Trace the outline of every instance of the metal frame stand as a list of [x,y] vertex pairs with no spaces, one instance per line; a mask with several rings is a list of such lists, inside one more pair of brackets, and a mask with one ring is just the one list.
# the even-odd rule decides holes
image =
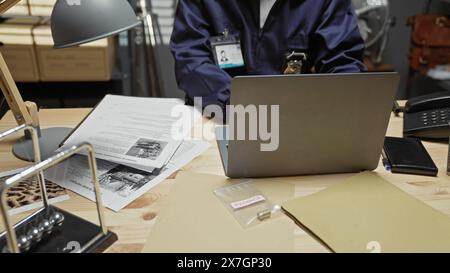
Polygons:
[[[107,230],[105,222],[96,162],[92,145],[88,143],[73,146],[41,162],[40,151],[36,129],[31,126],[23,125],[0,134],[0,140],[18,132],[29,131],[31,135],[34,152],[34,160],[36,164],[16,175],[7,179],[0,187],[0,209],[6,231],[0,235],[0,252],[12,252],[16,253],[23,252],[101,252],[117,240],[117,235]],[[96,200],[97,213],[99,218],[99,226],[56,207],[49,205],[45,183],[44,171],[83,151],[86,151],[92,178]],[[15,225],[11,221],[6,200],[6,193],[8,189],[22,181],[37,176],[40,185],[43,203],[43,208]]]

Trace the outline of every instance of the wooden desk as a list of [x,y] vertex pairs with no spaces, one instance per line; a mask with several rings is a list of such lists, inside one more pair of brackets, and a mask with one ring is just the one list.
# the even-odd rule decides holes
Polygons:
[[[117,233],[120,239],[107,252],[137,252],[141,251],[159,211],[169,191],[173,180],[168,179],[150,191],[118,213],[106,210],[106,221],[110,229]],[[381,164],[376,171],[396,186],[444,213],[450,214],[450,178],[446,174],[448,144],[423,142],[440,170],[437,178],[418,176],[391,174],[384,170]],[[270,179],[274,181],[286,181],[296,185],[296,196],[305,196],[319,191],[351,175],[350,173],[340,175],[331,175],[296,177]],[[74,127],[88,113],[90,109],[57,109],[53,110],[42,110],[39,115],[43,127],[57,126]],[[209,150],[186,166],[182,170],[193,172],[224,175],[219,156],[218,150],[214,141]],[[81,216],[92,221],[97,221],[93,203],[75,193],[70,193],[71,199],[60,204],[62,208]],[[5,171],[29,165],[30,164],[16,159],[11,152],[12,140],[0,144],[0,171]],[[295,249],[299,252],[328,252],[325,248],[299,228],[296,232]],[[392,116],[387,136],[402,136],[402,118]],[[15,122],[9,112],[0,122],[0,131],[15,127]]]

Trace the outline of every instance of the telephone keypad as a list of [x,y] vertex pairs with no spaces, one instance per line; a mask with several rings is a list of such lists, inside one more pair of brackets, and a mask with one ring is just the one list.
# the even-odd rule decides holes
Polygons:
[[421,115],[421,119],[424,125],[426,126],[431,123],[431,124],[436,125],[441,124],[445,124],[447,125],[449,120],[448,117],[450,110],[440,110],[438,111],[422,112]]
[[448,137],[449,133],[450,126],[449,124],[450,108],[442,108],[440,109],[427,110],[423,111],[414,113],[406,113],[404,117],[405,118],[404,129],[405,136],[430,136],[433,138],[437,138]]

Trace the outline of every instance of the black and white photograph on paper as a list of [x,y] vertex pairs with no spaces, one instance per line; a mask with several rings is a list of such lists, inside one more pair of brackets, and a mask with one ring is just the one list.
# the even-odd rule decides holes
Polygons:
[[126,155],[141,158],[149,159],[153,160],[157,159],[164,149],[167,144],[167,142],[155,140],[147,139],[140,138],[129,150]]
[[139,170],[121,165],[117,166],[106,173],[100,176],[99,180],[102,189],[106,190],[119,195],[123,197],[127,197],[141,188],[153,179],[155,176],[151,173]]
[[[147,170],[99,159],[97,159],[97,167],[100,186],[102,193],[102,198],[105,206],[115,211],[119,211],[160,183],[204,151],[211,145],[205,141],[192,140],[194,141],[184,141],[172,158],[162,169],[154,168]],[[76,155],[54,167],[48,169],[45,173],[46,178],[62,187],[77,193],[91,200],[96,200],[93,188],[93,182],[91,173],[86,156],[80,155]]]

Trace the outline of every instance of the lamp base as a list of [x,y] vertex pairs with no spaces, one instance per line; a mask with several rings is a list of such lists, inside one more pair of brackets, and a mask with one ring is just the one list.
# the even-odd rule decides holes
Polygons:
[[[44,160],[56,154],[55,152],[59,147],[61,143],[69,134],[73,130],[70,128],[62,128],[57,128],[41,129],[41,136],[39,139],[40,148],[41,156],[41,160]],[[18,158],[25,161],[34,162],[34,154],[32,140],[30,140],[23,138],[16,142],[13,146],[13,154]]]

